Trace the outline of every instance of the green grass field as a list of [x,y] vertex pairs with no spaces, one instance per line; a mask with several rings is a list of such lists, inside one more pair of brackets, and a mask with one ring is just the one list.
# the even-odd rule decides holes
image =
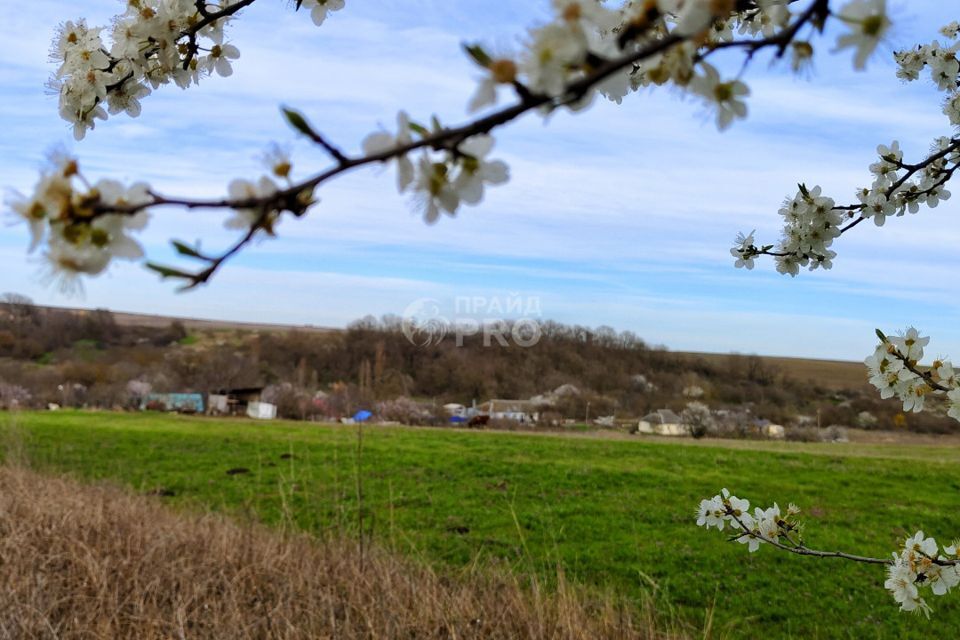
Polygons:
[[[574,581],[638,598],[652,590],[658,603],[699,627],[707,608],[715,604],[714,629],[737,638],[919,638],[960,625],[960,593],[933,600],[934,621],[902,614],[882,587],[883,568],[839,561],[798,558],[768,548],[751,555],[716,532],[697,528],[692,517],[697,502],[725,486],[758,504],[795,502],[804,508],[809,546],[885,556],[918,527],[944,541],[959,531],[960,452],[954,448],[836,445],[690,444],[366,426],[362,468],[365,525],[379,542],[436,563],[457,567],[476,562],[503,561],[549,578],[560,568]],[[6,417],[7,441],[22,443],[32,464],[85,478],[111,478],[142,492],[173,493],[161,499],[176,505],[214,509],[319,533],[356,531],[356,429],[349,427],[219,420],[156,415],[59,412]],[[228,475],[227,470],[245,468],[250,472]]]

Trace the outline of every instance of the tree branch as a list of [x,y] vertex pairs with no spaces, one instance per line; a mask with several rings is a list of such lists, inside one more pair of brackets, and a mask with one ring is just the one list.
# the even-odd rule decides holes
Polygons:
[[[289,211],[288,202],[302,202],[301,194],[311,193],[320,185],[342,174],[367,165],[386,162],[420,149],[456,152],[459,145],[471,137],[487,133],[510,122],[531,111],[542,108],[553,109],[580,99],[601,82],[618,72],[666,51],[692,37],[668,34],[618,58],[602,61],[582,78],[569,84],[559,97],[519,90],[519,102],[461,126],[442,129],[413,141],[381,152],[357,157],[348,157],[315,132],[309,137],[330,154],[336,162],[335,166],[282,190],[264,197],[238,200],[234,199],[196,200],[152,194],[152,201],[136,205],[116,207],[100,206],[95,209],[94,216],[113,214],[131,215],[153,206],[181,206],[189,209],[208,208],[260,209],[264,211]],[[723,49],[740,48],[752,55],[763,48],[775,47],[781,52],[801,28],[818,16],[830,0],[816,0],[787,28],[777,35],[757,40],[742,40],[724,43]],[[196,284],[207,281],[223,263],[251,241],[256,232],[256,228],[197,276]],[[233,10],[250,4],[255,0],[242,0]],[[208,16],[206,23],[223,13]],[[701,59],[719,46],[697,58]],[[295,210],[296,215],[302,215],[303,210]]]
[[[951,144],[944,149],[929,156],[916,164],[901,164],[900,169],[906,169],[906,173],[900,177],[888,188],[883,192],[888,201],[907,181],[919,172],[952,154],[960,151],[960,137],[951,139]],[[851,222],[839,228],[840,236],[864,222],[870,217],[862,214],[868,205],[860,203],[832,207],[834,211],[844,211],[849,218],[853,218]],[[928,188],[911,193],[911,199],[918,200],[925,196],[931,195],[935,191],[951,180],[960,167],[959,163],[941,170],[938,179]],[[823,258],[817,254],[795,253],[753,247],[749,251],[751,257],[764,255],[774,257],[781,257],[794,256],[800,259],[812,259]]]
[[776,548],[798,555],[823,558],[839,558],[864,563],[890,565],[893,561],[851,554],[843,552],[829,552],[810,549],[800,544],[794,547],[790,547],[779,542],[754,533],[748,528],[732,508],[728,506],[727,511],[741,527],[741,533],[735,539],[746,537],[755,538]]

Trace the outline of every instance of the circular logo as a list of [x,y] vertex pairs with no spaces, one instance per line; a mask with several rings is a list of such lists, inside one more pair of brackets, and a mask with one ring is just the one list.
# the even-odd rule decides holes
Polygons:
[[421,298],[407,306],[402,316],[401,330],[408,341],[412,344],[419,347],[425,347],[439,344],[446,335],[450,324],[447,318],[441,315],[439,301],[431,298]]
[[513,323],[511,333],[514,341],[518,346],[523,348],[532,347],[539,343],[542,336],[542,330],[539,322],[530,318],[521,318]]

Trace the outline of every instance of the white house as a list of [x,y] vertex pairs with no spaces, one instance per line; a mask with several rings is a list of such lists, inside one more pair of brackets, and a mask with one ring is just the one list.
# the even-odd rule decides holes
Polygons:
[[784,426],[776,424],[770,424],[765,427],[764,431],[764,435],[769,438],[774,439],[785,439],[785,430]]
[[535,402],[523,400],[513,400],[493,399],[481,404],[478,408],[479,414],[483,415],[487,415],[492,419],[504,419],[513,420],[524,423],[529,423],[536,422],[539,418],[539,413]]
[[681,418],[671,410],[661,409],[645,416],[639,421],[638,429],[638,433],[668,436],[684,436],[689,434],[688,430],[681,422]]

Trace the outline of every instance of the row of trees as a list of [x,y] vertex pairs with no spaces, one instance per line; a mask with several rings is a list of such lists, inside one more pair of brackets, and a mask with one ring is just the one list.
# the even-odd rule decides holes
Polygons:
[[529,348],[487,346],[480,335],[465,337],[459,346],[451,337],[432,345],[414,345],[406,338],[399,317],[363,318],[342,331],[209,332],[191,336],[179,321],[162,328],[120,325],[109,311],[83,312],[37,307],[24,298],[8,294],[0,305],[0,336],[12,335],[14,348],[0,348],[0,380],[28,391],[29,407],[53,404],[113,408],[131,405],[131,383],[141,383],[158,392],[188,391],[206,393],[226,388],[266,385],[282,416],[297,419],[343,415],[361,407],[384,406],[385,413],[430,419],[437,417],[395,402],[399,398],[415,398],[435,409],[447,402],[482,402],[491,398],[525,399],[544,396],[560,386],[572,385],[578,392],[558,395],[545,408],[553,417],[579,419],[603,416],[638,417],[657,409],[671,408],[679,412],[693,399],[714,407],[750,407],[753,415],[788,425],[801,416],[818,416],[820,424],[945,431],[951,423],[934,412],[904,416],[896,403],[878,400],[863,389],[851,389],[839,395],[804,380],[795,380],[757,356],[731,356],[719,363],[650,346],[632,332],[542,322],[540,342]]

